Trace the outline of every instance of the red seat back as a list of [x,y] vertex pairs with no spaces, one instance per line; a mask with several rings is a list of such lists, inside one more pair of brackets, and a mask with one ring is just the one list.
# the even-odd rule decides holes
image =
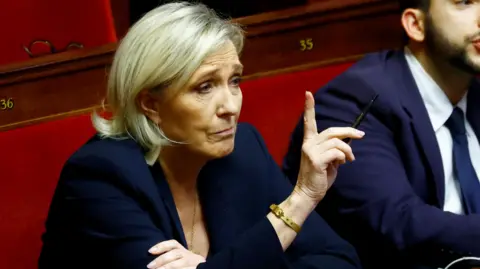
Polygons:
[[95,130],[91,127],[89,115],[59,120],[4,132],[0,132],[0,146],[1,150],[0,159],[0,179],[2,183],[0,190],[0,236],[2,240],[0,247],[0,268],[23,269],[30,269],[37,268],[36,264],[41,245],[40,236],[44,229],[44,223],[50,201],[62,166],[69,156],[93,134]]
[[[0,65],[22,61],[30,59],[28,54],[24,51],[23,46],[28,46],[33,40],[47,40],[53,44],[57,50],[64,50],[70,42],[78,42],[83,44],[85,48],[98,46],[111,43],[116,41],[116,33],[109,0],[88,0],[76,1],[54,0],[2,0],[0,4],[0,21],[2,42],[0,42]],[[46,46],[38,45],[32,47],[32,52],[39,53],[47,52]]]

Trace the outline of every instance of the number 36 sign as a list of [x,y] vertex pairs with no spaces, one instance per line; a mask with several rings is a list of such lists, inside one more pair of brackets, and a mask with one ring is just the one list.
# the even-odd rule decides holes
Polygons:
[[0,98],[0,110],[9,110],[13,109],[15,104],[14,105],[14,100],[11,98]]

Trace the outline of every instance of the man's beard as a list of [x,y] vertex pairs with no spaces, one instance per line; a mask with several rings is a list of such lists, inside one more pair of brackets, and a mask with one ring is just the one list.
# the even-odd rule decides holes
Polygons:
[[[427,16],[425,23],[425,42],[428,50],[431,55],[437,59],[445,60],[452,66],[464,72],[474,75],[480,74],[480,65],[475,64],[472,59],[468,57],[466,46],[458,45],[453,43],[446,37],[441,33],[433,22],[430,16]],[[470,43],[473,38],[465,38],[465,44]]]

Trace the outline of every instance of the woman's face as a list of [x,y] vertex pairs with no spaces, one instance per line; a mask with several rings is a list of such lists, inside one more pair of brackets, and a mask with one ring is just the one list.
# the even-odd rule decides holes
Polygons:
[[186,87],[177,91],[166,91],[162,104],[158,106],[159,116],[159,125],[169,139],[187,143],[181,146],[210,159],[226,156],[233,151],[236,127],[242,104],[242,93],[239,85],[243,67],[240,62],[237,51],[232,42],[228,42],[220,49],[208,57],[194,73],[190,79]]

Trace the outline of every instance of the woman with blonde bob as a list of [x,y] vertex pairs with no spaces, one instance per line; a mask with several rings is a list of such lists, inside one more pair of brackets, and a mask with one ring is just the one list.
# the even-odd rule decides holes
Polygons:
[[305,132],[301,167],[296,187],[291,185],[269,154],[260,134],[249,124],[237,124],[242,102],[242,94],[239,84],[242,74],[242,65],[239,59],[244,40],[241,28],[230,21],[221,19],[205,5],[180,2],[163,5],[149,12],[133,26],[118,47],[110,72],[107,99],[112,115],[107,119],[94,114],[93,123],[98,133],[75,153],[64,165],[48,216],[39,263],[39,269],[73,268],[90,269],[98,268],[139,269],[149,268],[178,269],[201,268],[205,269],[358,268],[359,263],[354,249],[335,234],[314,210],[335,179],[338,166],[354,158],[351,148],[342,138],[360,139],[364,133],[351,128],[332,128],[318,134],[315,123],[314,101],[311,94],[306,92],[305,113]]

